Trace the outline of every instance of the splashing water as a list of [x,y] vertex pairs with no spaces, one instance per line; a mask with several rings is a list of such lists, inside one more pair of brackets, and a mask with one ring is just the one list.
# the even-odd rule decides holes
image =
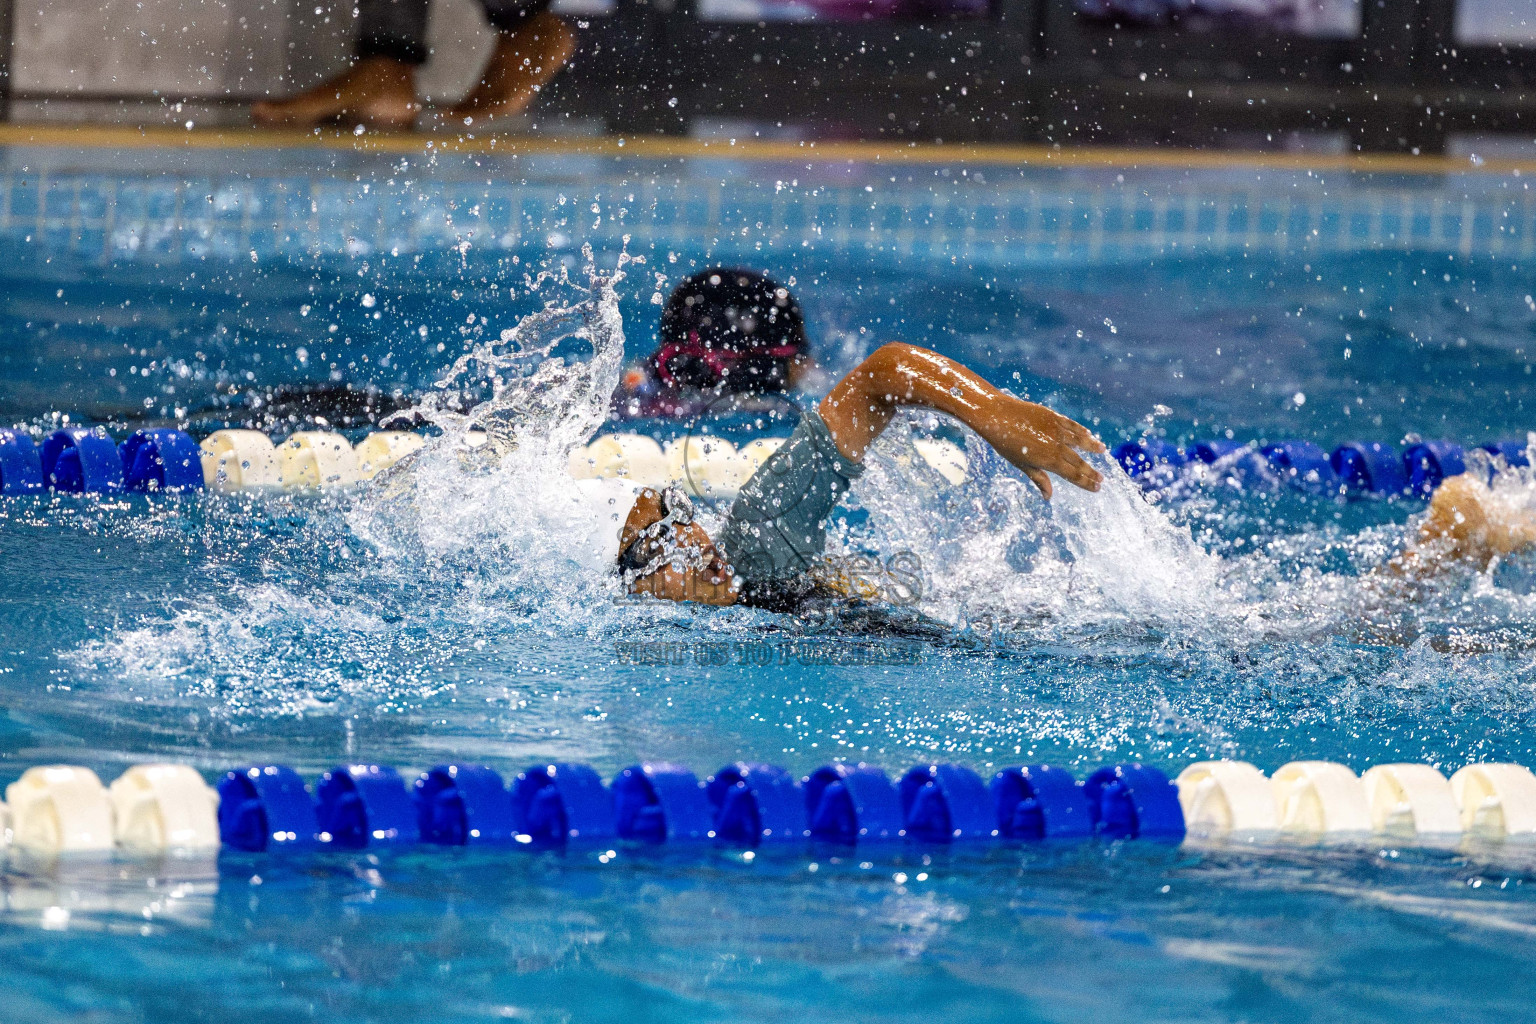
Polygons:
[[910,413],[893,424],[872,451],[867,470],[854,489],[854,501],[869,512],[870,539],[879,550],[913,552],[922,563],[925,577],[924,613],[961,626],[983,620],[1006,628],[1048,618],[1069,618],[1082,622],[1107,619],[1188,619],[1217,613],[1229,606],[1216,558],[1199,547],[1189,533],[1143,499],[1138,489],[1110,459],[1094,459],[1105,480],[1097,494],[1060,484],[1049,502],[976,435],[966,432],[968,478],[952,489],[913,451],[910,426],[930,413]]
[[[618,527],[628,510],[629,487],[618,481],[572,481],[567,469],[571,451],[588,440],[606,419],[610,397],[618,384],[625,349],[616,288],[633,258],[623,254],[611,275],[595,270],[588,250],[585,287],[561,275],[541,274],[534,286],[550,281],[587,296],[569,306],[556,302],[459,358],[438,382],[438,392],[411,411],[441,428],[442,433],[387,475],[348,512],[349,527],[388,559],[431,566],[458,564],[491,580],[496,590],[521,598],[526,609],[570,618],[596,594],[612,591],[611,565]],[[486,387],[491,396],[461,413],[462,397]],[[559,353],[574,341],[590,349],[586,359]]]
[[[283,497],[246,499],[277,521],[287,505],[303,509],[296,534],[268,533],[257,545],[264,568],[207,603],[79,645],[64,662],[112,687],[124,677],[162,682],[139,693],[194,701],[228,717],[311,714],[326,707],[427,707],[467,663],[512,656],[532,628],[549,636],[604,641],[653,626],[681,639],[757,636],[759,612],[622,604],[613,567],[618,527],[634,495],[627,483],[571,479],[569,454],[602,427],[622,368],[624,336],[616,292],[628,258],[608,275],[587,267],[584,283],[545,274],[564,296],[449,366],[436,394],[413,411],[441,430],[424,448],[355,495],[318,501]],[[1359,576],[1395,553],[1411,528],[1390,523],[1337,531],[1312,506],[1299,529],[1275,534],[1260,549],[1224,547],[1210,524],[1242,518],[1246,502],[1319,501],[1276,489],[1271,498],[1250,487],[1233,503],[1219,474],[1197,480],[1175,500],[1152,501],[1108,459],[1097,459],[1105,485],[1093,494],[1062,484],[1050,503],[976,436],[966,433],[968,479],[951,486],[916,453],[911,433],[938,426],[932,413],[909,411],[875,445],[849,502],[867,513],[863,522],[833,533],[828,553],[912,553],[922,562],[923,594],[916,610],[963,636],[983,625],[1023,643],[1059,641],[1067,652],[1122,651],[1127,658],[1153,657],[1212,678],[1231,678],[1234,650],[1266,676],[1317,678],[1323,690],[1352,675],[1359,636],[1350,629],[1366,597]],[[1528,649],[1536,635],[1536,587],[1509,586],[1510,567],[1453,577],[1402,615],[1404,643],[1423,633],[1467,637],[1503,654]],[[1263,687],[1236,684],[1206,711],[1186,702],[1216,742],[1243,721],[1272,711]],[[1531,470],[1489,465],[1472,458],[1470,472],[1493,472],[1495,497],[1510,515],[1536,509],[1536,480]],[[1500,708],[1524,686],[1505,665],[1480,663],[1482,704]],[[1401,690],[1422,676],[1443,675],[1456,644],[1440,643],[1403,663]],[[225,538],[232,549],[250,542],[249,522]],[[338,561],[325,553],[341,546],[357,552]],[[1122,712],[1103,735],[1129,727]]]

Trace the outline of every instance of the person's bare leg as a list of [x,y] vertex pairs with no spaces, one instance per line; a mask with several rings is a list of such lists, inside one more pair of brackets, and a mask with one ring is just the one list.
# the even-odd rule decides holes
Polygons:
[[251,112],[254,124],[272,127],[311,127],[335,121],[388,130],[404,130],[412,127],[421,108],[415,94],[414,66],[388,57],[377,56],[360,59],[346,72],[294,97],[279,101],[266,101],[253,104]]
[[570,58],[576,49],[576,35],[559,16],[545,10],[531,18],[516,32],[498,32],[496,46],[478,82],[466,96],[448,112],[450,128],[494,117],[518,115],[530,105],[544,85],[548,83]]

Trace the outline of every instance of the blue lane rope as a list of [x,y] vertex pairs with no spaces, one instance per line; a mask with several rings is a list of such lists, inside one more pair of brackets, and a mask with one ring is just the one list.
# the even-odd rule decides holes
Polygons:
[[202,490],[204,485],[200,446],[186,432],[165,428],[139,430],[118,446],[102,429],[80,427],[57,430],[47,437],[39,450],[27,433],[15,430],[0,430],[0,494],[29,494],[50,490],[65,493],[111,494],[160,490]]
[[0,429],[0,494],[11,495],[40,493],[46,489],[45,480],[42,472],[40,455],[31,437],[26,433],[9,429]]
[[726,765],[703,783],[684,765],[642,762],[622,769],[607,787],[589,766],[562,762],[529,766],[507,788],[498,772],[480,765],[446,764],[428,769],[409,785],[393,767],[368,764],[340,766],[322,775],[312,795],[296,772],[283,765],[253,765],[230,770],[218,784],[220,840],[231,849],[257,853],[282,848],[375,848],[419,843],[445,846],[515,844],[545,848],[618,839],[654,845],[693,845],[712,842],[747,848],[812,840],[847,846],[903,840],[940,844],[983,841],[1107,838],[1178,842],[1186,834],[1176,786],[1157,768],[1133,763],[1104,767],[1080,783],[1065,769],[1039,765],[1004,768],[986,782],[969,767],[941,762],[913,766],[894,783],[881,767],[830,763],[801,780],[777,766],[740,762]]
[[[1308,493],[1353,497],[1428,496],[1447,478],[1464,473],[1469,449],[1449,441],[1429,441],[1412,444],[1400,453],[1391,445],[1374,441],[1345,443],[1328,453],[1311,441],[1291,440],[1259,446],[1232,440],[1199,441],[1183,449],[1161,438],[1151,437],[1119,444],[1112,454],[1128,475],[1151,487],[1173,482],[1191,466],[1220,464],[1230,477],[1248,487],[1280,483]],[[1525,443],[1511,440],[1486,444],[1476,448],[1512,467],[1529,465]]]

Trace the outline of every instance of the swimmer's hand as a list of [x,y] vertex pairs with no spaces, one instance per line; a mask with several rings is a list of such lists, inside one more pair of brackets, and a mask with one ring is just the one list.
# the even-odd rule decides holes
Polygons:
[[1103,477],[1082,458],[1079,452],[1102,453],[1106,447],[1082,425],[1043,406],[1004,393],[961,364],[932,351],[898,342],[882,346],[835,386],[817,408],[841,454],[857,463],[901,406],[925,406],[955,416],[987,441],[999,454],[1023,472],[1048,500],[1052,494],[1051,473],[1088,491],[1098,491]]
[[1098,491],[1103,478],[1077,452],[1104,453],[1106,447],[1082,425],[1041,405],[1001,393],[997,398],[986,430],[975,428],[1000,454],[1029,478],[1048,500],[1053,494],[1048,471],[1085,490]]
[[1422,579],[1454,564],[1468,564],[1481,573],[1493,560],[1521,551],[1536,544],[1536,513],[1496,494],[1488,485],[1467,473],[1446,479],[1436,491],[1416,539],[1386,567],[1393,575]]
[[629,592],[674,601],[690,601],[720,606],[734,605],[737,601],[739,589],[732,569],[704,530],[696,523],[669,523],[656,530],[665,517],[661,495],[648,487],[639,493],[621,531],[620,552],[629,553],[628,561],[639,566],[632,577],[627,573]]

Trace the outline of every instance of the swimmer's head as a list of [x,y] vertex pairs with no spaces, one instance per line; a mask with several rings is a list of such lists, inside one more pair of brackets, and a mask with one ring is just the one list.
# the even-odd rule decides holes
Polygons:
[[663,311],[660,330],[660,344],[651,361],[654,376],[664,385],[734,393],[781,392],[791,387],[798,372],[810,362],[802,313],[789,290],[763,275],[740,269],[712,268],[683,280],[674,290]]
[[729,606],[737,601],[739,589],[732,569],[701,526],[694,521],[692,504],[679,487],[671,486],[659,491],[647,488],[638,494],[621,533],[618,566],[629,592],[677,601],[688,601]]

